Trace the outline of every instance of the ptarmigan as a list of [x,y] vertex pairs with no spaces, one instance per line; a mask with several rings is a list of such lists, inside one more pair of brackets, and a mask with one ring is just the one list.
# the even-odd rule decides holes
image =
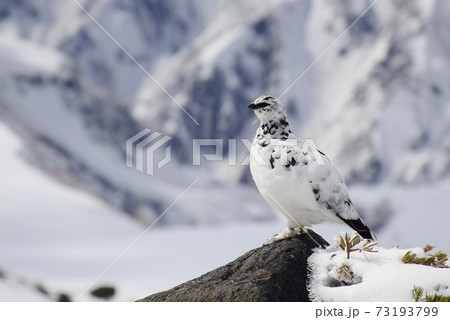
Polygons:
[[291,132],[284,107],[272,96],[261,96],[249,105],[261,121],[251,148],[250,167],[253,178],[263,198],[273,207],[288,219],[288,228],[268,241],[268,243],[286,238],[305,231],[303,227],[327,221],[347,224],[356,231],[364,238],[374,240],[375,237],[357,213],[350,199],[346,185],[343,178],[327,157],[308,140],[298,138]]

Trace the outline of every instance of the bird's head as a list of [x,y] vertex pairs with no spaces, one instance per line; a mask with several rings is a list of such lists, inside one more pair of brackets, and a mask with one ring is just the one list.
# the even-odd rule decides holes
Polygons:
[[270,121],[268,120],[278,121],[286,117],[286,113],[283,107],[275,97],[269,96],[264,95],[259,97],[252,102],[246,107],[253,110],[259,119],[263,122]]

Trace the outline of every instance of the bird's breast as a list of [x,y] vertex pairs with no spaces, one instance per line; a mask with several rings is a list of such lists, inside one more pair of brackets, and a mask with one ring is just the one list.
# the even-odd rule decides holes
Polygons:
[[288,166],[282,163],[280,159],[275,159],[271,160],[271,150],[268,148],[265,150],[256,146],[251,157],[250,164],[250,169],[254,180],[263,197],[272,205],[276,202],[287,207],[294,207],[299,210],[304,209],[317,209],[317,203],[314,198],[309,180],[308,168],[304,165]]

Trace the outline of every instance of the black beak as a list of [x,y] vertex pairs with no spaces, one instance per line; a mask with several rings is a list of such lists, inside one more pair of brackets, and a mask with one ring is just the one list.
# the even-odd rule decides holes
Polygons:
[[253,110],[261,108],[263,108],[269,105],[269,103],[261,102],[257,104],[252,103],[247,106],[247,108],[249,108]]

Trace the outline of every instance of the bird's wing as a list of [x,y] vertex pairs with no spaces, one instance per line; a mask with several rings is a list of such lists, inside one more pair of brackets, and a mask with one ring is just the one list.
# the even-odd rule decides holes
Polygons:
[[314,193],[316,200],[322,209],[326,210],[342,219],[358,219],[359,217],[354,208],[350,200],[347,188],[342,177],[325,155],[313,146],[306,146],[303,140],[295,139],[271,141],[270,164],[273,169],[276,165],[282,165],[288,168],[291,166],[307,166],[312,192]]
[[350,199],[348,190],[343,178],[325,154],[312,147],[307,150],[307,154],[311,160],[307,164],[312,190],[318,203],[322,210],[338,217],[356,231],[363,237],[369,239],[374,239],[374,236],[359,216],[354,207]]
[[359,218],[359,217],[349,197],[349,194],[343,178],[330,161],[323,153],[318,152],[315,159],[314,157],[308,164],[308,169],[312,190],[315,195],[316,200],[322,209],[329,210],[342,219],[350,219],[354,220]]

